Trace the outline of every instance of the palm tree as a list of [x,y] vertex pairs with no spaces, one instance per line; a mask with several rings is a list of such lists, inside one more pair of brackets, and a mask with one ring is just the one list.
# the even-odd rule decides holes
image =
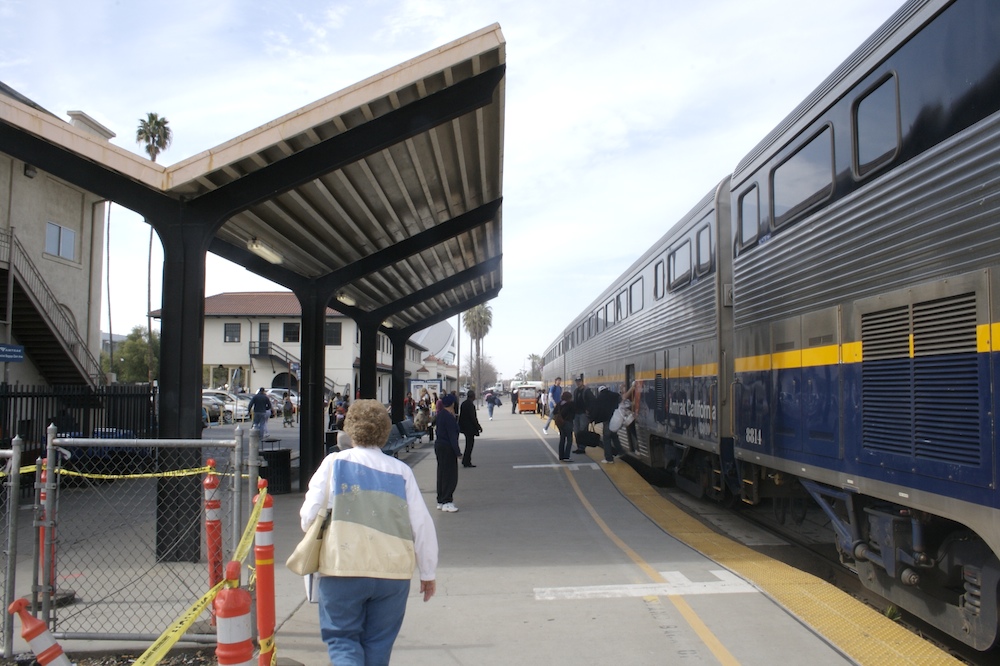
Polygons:
[[154,163],[159,153],[167,149],[172,141],[172,135],[168,119],[159,117],[157,113],[148,113],[145,119],[140,118],[136,134],[136,143],[145,143],[145,150]]
[[480,304],[465,312],[464,327],[472,339],[475,347],[476,369],[476,384],[475,389],[478,395],[481,391],[481,361],[482,341],[489,331],[492,325],[492,311],[489,305]]
[[530,380],[537,380],[541,379],[542,361],[543,361],[542,357],[536,354],[530,354],[527,358],[531,366],[529,373]]
[[[172,141],[172,132],[165,117],[161,118],[155,113],[148,113],[145,119],[140,118],[136,134],[136,143],[145,143],[145,150],[154,163],[159,153],[167,149]],[[147,318],[148,340],[152,340],[151,316],[148,314],[152,311],[151,302],[151,259],[154,229],[150,224],[150,232],[148,256],[147,289]],[[150,343],[147,359],[149,367],[152,368],[152,347]],[[152,383],[152,376],[151,372],[148,380]]]

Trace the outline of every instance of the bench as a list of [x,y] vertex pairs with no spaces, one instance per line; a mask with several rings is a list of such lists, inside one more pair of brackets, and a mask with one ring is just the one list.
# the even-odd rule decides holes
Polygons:
[[402,427],[404,433],[408,438],[413,438],[415,442],[420,442],[423,436],[427,434],[426,431],[416,430],[412,419],[407,418],[397,424],[398,427]]
[[382,451],[388,455],[392,455],[398,458],[398,452],[401,450],[409,451],[414,444],[419,443],[424,433],[419,431],[415,431],[411,421],[405,420],[394,424],[390,431],[386,444],[382,446]]

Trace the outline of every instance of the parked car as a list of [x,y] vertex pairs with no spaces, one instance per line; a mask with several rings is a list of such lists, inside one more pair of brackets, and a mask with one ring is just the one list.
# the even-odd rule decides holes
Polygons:
[[272,388],[266,391],[267,395],[271,398],[273,404],[276,402],[279,413],[284,400],[284,396],[286,392],[288,393],[294,406],[298,409],[299,403],[299,394],[294,389]]
[[239,396],[220,389],[204,389],[202,394],[219,398],[226,404],[225,409],[230,412],[231,418],[228,420],[246,421],[249,417],[249,397],[244,401]]
[[221,423],[223,418],[222,413],[222,401],[209,395],[201,395],[201,405],[207,414],[209,423]]
[[[220,399],[210,395],[203,394],[202,399],[203,407],[207,412],[208,418],[211,423],[223,423],[226,419],[225,403]],[[231,421],[231,412],[230,414],[230,423]]]
[[292,401],[295,412],[299,411],[299,394],[293,389],[272,388],[265,391],[267,397],[271,399],[271,404],[274,405],[274,411],[275,415],[281,414],[281,407],[285,402],[285,392]]

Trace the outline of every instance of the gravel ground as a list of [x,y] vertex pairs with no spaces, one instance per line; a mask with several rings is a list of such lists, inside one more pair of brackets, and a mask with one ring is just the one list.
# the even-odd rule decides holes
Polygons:
[[[159,666],[215,666],[217,662],[213,650],[200,650],[189,652],[177,653],[170,655],[159,662]],[[133,654],[80,656],[66,655],[75,666],[130,666],[142,653],[131,653]],[[0,658],[0,666],[35,666],[37,663],[31,654],[15,655],[14,659],[9,660]]]

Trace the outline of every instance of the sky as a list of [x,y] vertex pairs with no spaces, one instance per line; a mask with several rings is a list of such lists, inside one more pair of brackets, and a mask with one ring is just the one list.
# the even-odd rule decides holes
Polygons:
[[[169,120],[174,143],[156,159],[165,166],[182,161],[307,104],[481,28],[498,22],[505,38],[507,55],[503,187],[503,289],[492,302],[493,326],[482,347],[504,380],[529,367],[528,355],[541,354],[594,299],[726,175],[768,133],[902,5],[904,0],[361,0],[340,1],[174,0],[153,4],[123,0],[0,0],[0,79],[60,118],[69,110],[83,111],[117,134],[113,144],[144,155],[134,138],[139,118],[152,111]],[[123,333],[146,323],[149,228],[135,213],[116,205],[110,210],[110,267],[105,266],[102,330]],[[237,291],[280,290],[279,286],[209,253],[206,295]],[[152,261],[152,309],[159,308],[162,254],[155,240]],[[462,358],[472,345],[463,331]]]

